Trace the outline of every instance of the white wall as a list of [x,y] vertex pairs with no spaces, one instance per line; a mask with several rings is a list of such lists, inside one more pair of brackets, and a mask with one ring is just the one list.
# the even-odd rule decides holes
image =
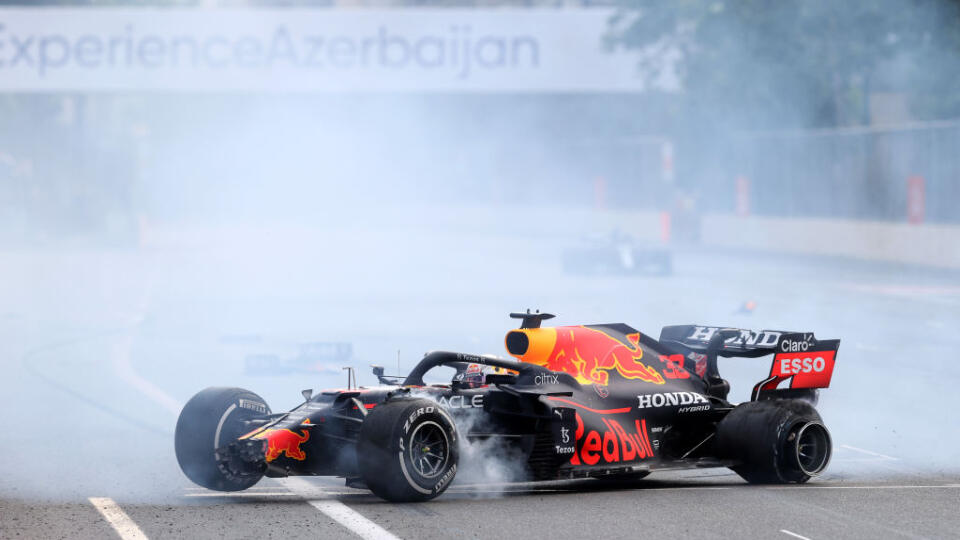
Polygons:
[[805,254],[831,255],[960,269],[960,226],[938,225],[913,225],[902,223],[859,221],[831,219],[795,219],[752,217],[743,218],[729,215],[705,215],[702,224],[702,240],[705,245],[723,246]]

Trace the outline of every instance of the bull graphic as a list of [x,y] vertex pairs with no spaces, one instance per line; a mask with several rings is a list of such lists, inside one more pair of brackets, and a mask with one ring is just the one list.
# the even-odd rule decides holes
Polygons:
[[309,431],[305,430],[301,430],[299,435],[291,430],[285,429],[269,429],[258,435],[252,438],[259,439],[266,439],[268,442],[268,448],[265,456],[268,463],[278,459],[283,452],[289,458],[301,461],[306,460],[306,454],[301,450],[300,445],[308,440],[310,435]]
[[582,326],[566,326],[568,327],[545,328],[524,331],[530,338],[532,343],[528,353],[520,356],[522,360],[539,364],[551,370],[568,373],[582,383],[587,384],[608,385],[610,372],[615,372],[627,379],[635,379],[655,384],[664,384],[663,376],[656,370],[640,361],[643,357],[643,349],[639,346],[640,337],[639,333],[627,334],[625,342],[598,329]]

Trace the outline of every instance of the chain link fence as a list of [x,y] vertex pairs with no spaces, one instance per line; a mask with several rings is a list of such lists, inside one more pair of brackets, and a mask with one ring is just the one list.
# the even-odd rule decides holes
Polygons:
[[[859,128],[783,133],[743,134],[733,137],[721,144],[724,150],[717,156],[722,162],[704,185],[709,201],[701,207],[705,210],[733,212],[737,210],[737,196],[748,199],[749,214],[785,217],[817,217],[893,221],[906,221],[908,217],[908,198],[910,178],[922,177],[923,221],[931,223],[960,223],[960,121],[948,122],[922,123],[886,128]],[[738,193],[738,177],[739,183],[748,193]]]

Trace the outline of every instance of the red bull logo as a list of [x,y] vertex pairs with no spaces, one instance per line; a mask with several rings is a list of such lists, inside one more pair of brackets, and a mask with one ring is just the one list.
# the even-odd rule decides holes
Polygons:
[[645,419],[634,421],[633,429],[629,432],[616,420],[604,417],[602,421],[606,429],[602,431],[586,430],[581,416],[577,412],[575,437],[577,450],[570,460],[571,465],[595,465],[599,463],[608,464],[637,461],[654,457],[654,451],[651,445]]
[[254,439],[265,439],[269,442],[266,454],[266,461],[269,462],[276,460],[281,454],[285,454],[289,458],[301,461],[306,460],[306,454],[301,450],[300,445],[308,440],[310,435],[309,431],[305,430],[300,430],[300,435],[288,429],[268,429],[252,438]]
[[[643,349],[639,346],[640,333],[627,334],[626,343],[598,329],[582,326],[514,330],[510,333],[521,332],[527,337],[526,347],[520,355],[511,350],[511,354],[524,361],[541,365],[551,370],[568,373],[582,383],[605,385],[609,384],[609,374],[614,371],[627,379],[634,379],[656,384],[664,384],[664,378],[658,371],[640,361],[643,357]],[[508,333],[508,350],[510,350],[510,337]]]

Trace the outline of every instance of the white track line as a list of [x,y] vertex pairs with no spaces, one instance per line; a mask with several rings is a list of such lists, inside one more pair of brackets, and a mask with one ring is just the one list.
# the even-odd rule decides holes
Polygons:
[[806,484],[802,486],[779,486],[767,487],[763,489],[776,490],[803,489],[956,489],[960,488],[960,484],[930,485],[884,485],[860,486],[815,485]]
[[[303,497],[311,505],[343,526],[366,540],[400,540],[400,539],[339,501],[333,499],[321,489],[300,478],[289,478],[281,483],[295,495]],[[114,370],[120,378],[176,416],[180,414],[183,404],[178,401],[150,382],[136,374],[130,363],[133,336],[132,332],[117,341],[114,345],[112,352]],[[90,499],[95,506],[108,501],[116,513],[115,518],[125,521],[123,531],[102,508],[97,507],[111,523],[124,540],[146,539],[142,532],[111,499]],[[152,291],[148,287],[136,323],[141,322]],[[189,496],[213,496],[204,494],[186,495]],[[264,492],[251,495],[264,496]]]
[[845,458],[831,459],[830,462],[831,464],[842,463],[860,463],[877,464],[882,462],[887,461],[882,458],[866,457],[867,458]]
[[176,416],[180,414],[183,404],[163,391],[152,383],[141,377],[134,371],[130,363],[133,335],[131,334],[120,337],[113,345],[111,352],[114,370],[121,379]]
[[330,498],[329,494],[319,487],[301,478],[288,478],[279,481],[292,492],[302,497],[312,506],[362,538],[369,540],[399,540],[399,538],[389,532],[339,501]]
[[124,540],[147,540],[147,536],[142,531],[136,524],[112,499],[104,497],[90,497],[88,500],[110,524],[120,537]]
[[177,417],[183,408],[183,404],[146,379],[137,374],[134,370],[130,362],[133,343],[135,333],[145,319],[153,297],[153,275],[148,275],[143,293],[127,322],[130,326],[129,330],[114,343],[111,352],[113,367],[117,375],[124,381]]
[[[246,489],[242,493],[248,493],[258,491],[277,491],[277,486],[255,486]],[[222,492],[215,492],[206,488],[189,486],[184,488],[187,492],[194,491],[192,492],[215,493],[224,493]]]
[[857,452],[888,460],[892,460],[896,461],[898,458],[863,449],[845,444],[841,444],[840,447]]
[[228,492],[206,493],[188,493],[184,494],[184,497],[200,497],[223,498],[275,497],[300,497],[297,494],[287,491],[268,492],[262,491],[260,492]]
[[810,540],[809,538],[792,532],[785,529],[781,529],[780,532],[791,536],[802,540]]

